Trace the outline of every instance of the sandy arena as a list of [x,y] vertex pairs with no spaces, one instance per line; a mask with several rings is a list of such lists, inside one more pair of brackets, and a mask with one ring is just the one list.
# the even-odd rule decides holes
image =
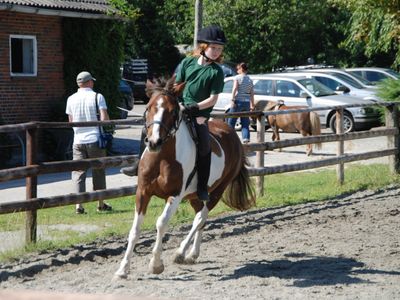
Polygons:
[[154,232],[145,232],[137,245],[131,265],[131,274],[127,280],[112,281],[113,274],[117,269],[126,246],[125,239],[108,240],[47,253],[42,253],[13,263],[0,265],[0,289],[27,289],[89,294],[114,294],[167,299],[400,299],[400,204],[399,187],[393,186],[383,190],[362,192],[327,201],[280,208],[254,210],[244,213],[235,213],[207,222],[201,254],[196,265],[177,265],[172,262],[174,251],[188,230],[189,224],[168,233],[165,239],[163,257],[166,270],[160,275],[148,274],[148,265],[155,236]]

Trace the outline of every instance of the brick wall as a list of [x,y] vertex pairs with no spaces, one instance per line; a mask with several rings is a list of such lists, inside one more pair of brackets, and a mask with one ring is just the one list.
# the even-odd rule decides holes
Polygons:
[[[62,19],[59,17],[44,16],[3,11],[0,11],[0,117],[7,124],[19,123],[31,121],[49,121],[51,114],[51,108],[52,104],[62,99],[64,95],[63,68],[62,35]],[[10,74],[10,60],[9,39],[11,34],[36,36],[37,46],[37,76],[33,77],[12,77]]]

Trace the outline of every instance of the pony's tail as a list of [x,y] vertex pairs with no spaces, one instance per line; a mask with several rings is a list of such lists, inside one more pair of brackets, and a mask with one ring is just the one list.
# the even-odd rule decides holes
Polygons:
[[249,176],[247,168],[249,164],[243,152],[242,157],[242,164],[240,170],[238,174],[228,186],[223,194],[222,201],[231,208],[242,211],[249,209],[254,206],[256,206],[256,197],[253,184]]
[[[321,133],[321,126],[319,117],[317,113],[315,112],[310,112],[310,118],[312,133],[312,135],[320,135]],[[316,143],[315,145],[317,149],[321,149],[322,146],[321,143]]]

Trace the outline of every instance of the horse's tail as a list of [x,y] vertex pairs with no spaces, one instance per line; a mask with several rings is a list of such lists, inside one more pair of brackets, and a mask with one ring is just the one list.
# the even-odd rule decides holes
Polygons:
[[242,211],[246,210],[256,205],[256,197],[253,184],[249,176],[247,168],[249,164],[246,157],[243,152],[241,162],[241,166],[240,170],[238,174],[227,187],[222,198],[222,201],[231,208],[236,209]]
[[[321,133],[321,125],[319,117],[317,113],[315,112],[310,112],[310,121],[311,125],[312,135],[320,135]],[[321,149],[322,146],[321,143],[317,143],[315,144],[317,148],[317,149]]]

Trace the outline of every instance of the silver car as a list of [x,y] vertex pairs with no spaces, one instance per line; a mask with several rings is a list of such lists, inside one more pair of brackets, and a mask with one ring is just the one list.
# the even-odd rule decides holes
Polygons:
[[400,74],[388,68],[370,67],[360,67],[358,68],[346,68],[346,72],[347,71],[351,73],[356,74],[372,82],[378,82],[384,79],[390,78],[396,80],[400,79]]
[[[298,105],[314,107],[335,106],[350,104],[373,104],[377,102],[369,100],[365,100],[347,95],[339,95],[329,88],[312,78],[300,75],[294,75],[287,73],[281,74],[255,75],[250,75],[254,84],[255,100],[257,108],[265,107],[268,101],[274,101],[283,100],[286,105]],[[348,132],[356,130],[369,129],[376,126],[380,126],[380,116],[378,110],[373,107],[351,107],[344,110],[344,131]],[[218,100],[214,108],[214,112],[226,112],[229,110],[233,83],[233,78],[226,78],[223,92],[219,96]],[[331,109],[316,111],[319,115],[322,125],[328,128],[335,132],[336,117],[335,111]]]

